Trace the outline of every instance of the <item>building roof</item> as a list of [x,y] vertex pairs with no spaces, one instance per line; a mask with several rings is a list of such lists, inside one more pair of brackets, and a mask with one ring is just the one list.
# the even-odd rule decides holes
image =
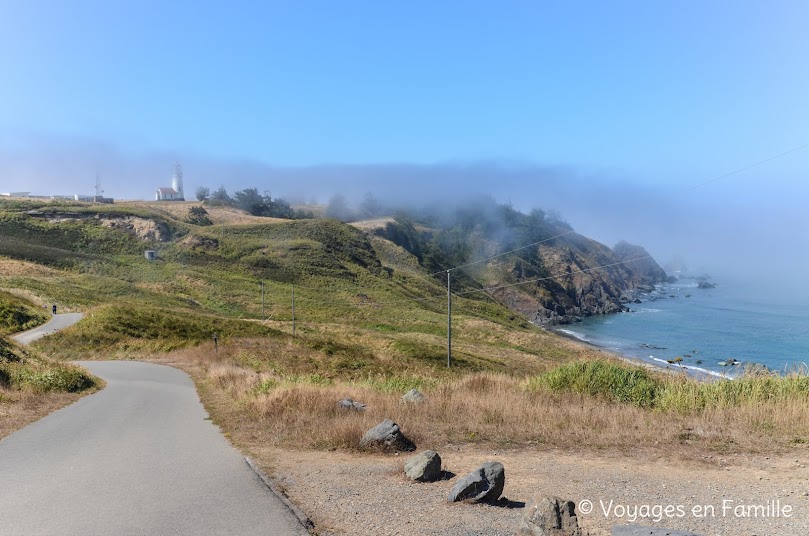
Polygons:
[[162,194],[176,194],[179,192],[177,192],[172,188],[158,188],[158,190],[157,191]]

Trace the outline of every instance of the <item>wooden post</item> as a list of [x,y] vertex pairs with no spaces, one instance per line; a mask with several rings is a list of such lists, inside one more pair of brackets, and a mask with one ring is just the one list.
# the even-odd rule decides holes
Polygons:
[[452,308],[450,271],[447,269],[447,364],[448,368],[451,368],[452,356],[452,325],[451,316]]

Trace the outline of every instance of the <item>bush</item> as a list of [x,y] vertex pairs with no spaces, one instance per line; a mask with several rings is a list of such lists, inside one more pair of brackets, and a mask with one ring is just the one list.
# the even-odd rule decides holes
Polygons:
[[187,220],[187,222],[195,225],[205,226],[209,226],[213,224],[213,223],[208,216],[208,212],[201,206],[191,206],[188,211],[189,213]]
[[536,378],[532,385],[540,384],[554,391],[570,391],[585,395],[600,397],[615,402],[630,404],[637,407],[650,408],[655,407],[657,400],[665,385],[661,379],[655,378],[647,369],[600,360],[593,361],[579,361],[560,366],[547,373]]

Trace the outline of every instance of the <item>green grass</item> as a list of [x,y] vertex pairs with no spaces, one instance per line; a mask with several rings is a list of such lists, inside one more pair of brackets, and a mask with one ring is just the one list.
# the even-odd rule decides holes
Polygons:
[[0,388],[16,390],[27,390],[39,393],[50,392],[79,392],[96,387],[98,380],[79,367],[67,363],[57,362],[43,357],[34,352],[24,350],[0,337]]
[[168,352],[176,349],[212,341],[215,333],[222,345],[234,338],[275,337],[281,336],[279,332],[256,323],[218,317],[187,310],[169,310],[138,304],[131,305],[105,305],[91,310],[83,321],[65,330],[36,342],[34,346],[54,357],[67,358],[78,355],[112,357],[130,357],[146,353]]
[[779,403],[799,401],[809,403],[809,376],[796,374],[782,376],[773,374],[752,374],[733,380],[719,380],[708,384],[680,376],[669,376],[626,364],[602,360],[584,362],[580,361],[561,365],[542,375],[532,378],[528,383],[528,389],[546,388],[552,391],[565,391],[596,397],[613,402],[662,411],[686,414],[702,413],[708,410],[717,410],[759,406],[766,403]]
[[665,382],[652,373],[645,369],[602,360],[580,361],[562,365],[536,378],[529,383],[529,387],[543,386],[553,391],[569,391],[585,395],[598,397],[615,402],[650,408],[656,407],[659,395],[665,386]]
[[35,327],[47,321],[48,316],[43,309],[30,302],[12,294],[6,292],[0,291],[0,335],[6,335]]

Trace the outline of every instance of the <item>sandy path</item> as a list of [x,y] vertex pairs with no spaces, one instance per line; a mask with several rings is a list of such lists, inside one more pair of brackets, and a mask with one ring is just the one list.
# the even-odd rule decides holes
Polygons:
[[[580,512],[581,525],[590,536],[607,536],[613,526],[630,522],[632,508],[648,505],[650,518],[636,520],[637,524],[689,530],[708,536],[809,534],[809,471],[805,467],[809,454],[788,458],[710,457],[696,463],[649,456],[634,459],[616,455],[592,455],[554,451],[479,452],[466,447],[442,453],[445,468],[461,476],[489,458],[504,463],[507,476],[505,495],[511,503],[506,507],[446,503],[446,497],[455,479],[431,484],[413,484],[400,474],[404,458],[342,453],[267,451],[260,456],[274,468],[274,475],[294,502],[313,518],[320,534],[383,535],[514,535],[521,517],[534,497],[553,495],[575,500],[581,510],[589,499],[594,509],[588,516]],[[661,509],[672,505],[671,517],[655,514],[654,505]],[[742,504],[746,511],[735,510]],[[759,515],[745,518],[740,514]]]

